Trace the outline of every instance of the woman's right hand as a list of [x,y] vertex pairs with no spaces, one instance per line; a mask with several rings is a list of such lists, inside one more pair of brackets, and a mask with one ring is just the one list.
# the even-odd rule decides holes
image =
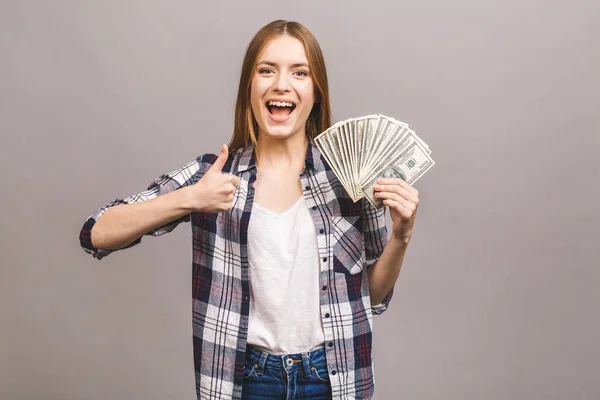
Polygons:
[[226,162],[228,157],[228,149],[227,145],[223,144],[219,155],[214,163],[197,183],[188,187],[190,196],[189,201],[193,210],[203,212],[217,212],[228,211],[233,207],[233,203],[235,191],[240,183],[240,179],[236,175],[230,174],[223,174],[222,169]]

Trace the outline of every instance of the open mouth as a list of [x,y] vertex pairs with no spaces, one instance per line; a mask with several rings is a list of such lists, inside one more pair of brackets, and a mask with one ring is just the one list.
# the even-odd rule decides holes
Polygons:
[[291,102],[285,101],[268,101],[266,104],[267,109],[271,115],[279,119],[285,118],[289,116],[293,112],[296,107],[296,104]]

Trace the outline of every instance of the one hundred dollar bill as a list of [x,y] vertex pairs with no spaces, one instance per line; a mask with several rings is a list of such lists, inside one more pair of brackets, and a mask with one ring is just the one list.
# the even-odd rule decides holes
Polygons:
[[379,114],[373,114],[338,122],[315,138],[314,142],[346,191],[354,202],[366,197],[376,208],[384,207],[382,201],[374,197],[373,188],[378,178],[383,177],[399,177],[412,185],[435,164],[430,156],[431,151],[426,143],[411,129],[407,123]]
[[375,207],[379,209],[384,206],[382,200],[374,196],[374,188],[379,178],[399,178],[405,181],[411,186],[432,167],[436,164],[424,148],[415,140],[405,149],[396,160],[388,159],[390,161],[386,166],[382,168],[380,173],[374,176],[362,186],[362,191],[369,202]]

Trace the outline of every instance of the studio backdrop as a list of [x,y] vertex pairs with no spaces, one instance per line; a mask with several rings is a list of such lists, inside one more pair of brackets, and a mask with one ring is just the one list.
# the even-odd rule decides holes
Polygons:
[[253,34],[264,24],[279,18],[299,21],[314,33],[324,51],[329,77],[334,121],[378,112],[407,122],[431,148],[436,164],[416,185],[421,197],[414,235],[388,311],[374,318],[373,351],[377,400],[497,400],[600,399],[600,290],[598,157],[600,145],[600,12],[597,0],[553,1],[532,0],[488,1],[321,1],[273,2],[3,0],[0,5],[0,174],[1,181],[0,302],[0,398],[10,400],[191,399],[195,398],[191,322],[191,235],[189,223],[160,238],[145,237],[140,245],[97,261],[79,247],[78,233],[87,216],[106,202],[143,191],[153,179],[205,153],[215,153],[231,138],[235,100],[244,51]]

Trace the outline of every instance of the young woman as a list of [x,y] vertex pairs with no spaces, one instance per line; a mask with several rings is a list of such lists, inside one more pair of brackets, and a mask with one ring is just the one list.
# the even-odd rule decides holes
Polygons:
[[373,396],[372,315],[386,311],[413,230],[419,193],[398,178],[382,179],[377,187],[377,194],[391,212],[393,227],[388,241],[383,209],[378,211],[365,201],[353,202],[311,140],[331,125],[327,76],[322,51],[312,34],[299,23],[277,20],[263,27],[251,41],[244,58],[236,106],[234,134],[229,146],[223,145],[219,155],[204,154],[177,170],[153,180],[146,191],[124,199],[118,199],[99,209],[86,220],[79,238],[84,249],[98,259],[116,250],[137,245],[144,235],[160,235],[171,231],[181,222],[191,222],[193,238],[193,341],[197,397],[201,399],[367,399]]

